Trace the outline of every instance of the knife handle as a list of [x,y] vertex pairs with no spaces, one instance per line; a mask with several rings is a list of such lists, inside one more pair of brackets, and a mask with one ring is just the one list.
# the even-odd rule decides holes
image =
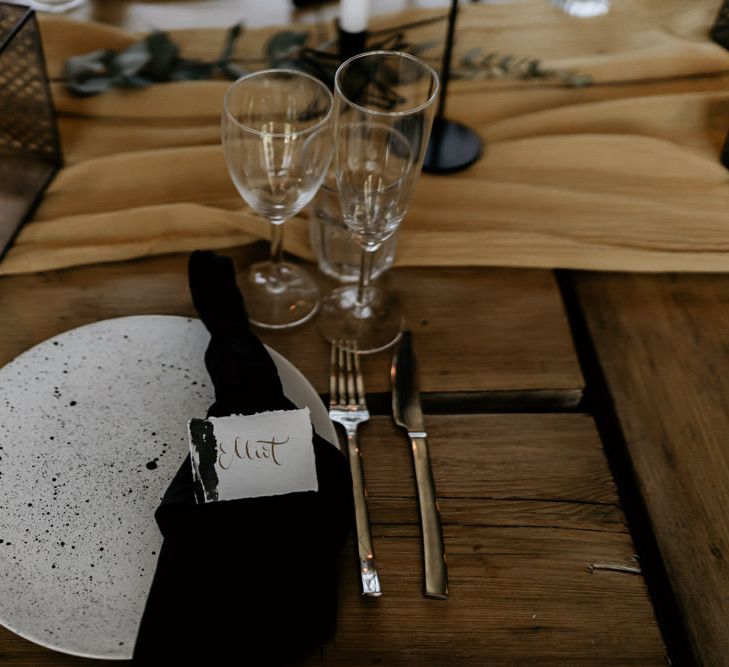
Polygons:
[[347,428],[348,455],[352,480],[358,553],[361,580],[362,596],[378,597],[382,594],[380,582],[374,559],[374,550],[371,536],[367,503],[367,496],[356,428]]
[[446,560],[438,506],[429,455],[427,438],[423,435],[410,434],[422,530],[425,574],[425,596],[430,597],[444,599],[448,598],[448,590]]

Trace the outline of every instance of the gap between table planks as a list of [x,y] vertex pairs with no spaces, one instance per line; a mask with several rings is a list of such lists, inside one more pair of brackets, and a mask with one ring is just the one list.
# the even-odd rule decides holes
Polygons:
[[729,553],[729,521],[726,510],[729,499],[729,450],[726,443],[729,430],[729,387],[726,370],[729,347],[729,276],[616,274],[573,274],[574,283],[601,369],[611,394],[638,490],[642,496],[695,659],[702,665],[728,665],[729,571],[726,564]]

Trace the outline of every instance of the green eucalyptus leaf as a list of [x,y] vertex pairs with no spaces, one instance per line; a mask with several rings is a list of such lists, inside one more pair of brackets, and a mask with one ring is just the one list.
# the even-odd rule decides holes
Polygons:
[[299,69],[317,78],[332,90],[334,86],[334,76],[339,65],[339,58],[328,53],[323,53],[310,49],[303,49],[299,58],[296,59],[296,69]]
[[501,57],[499,63],[499,67],[506,73],[508,72],[514,60],[514,57],[510,55],[505,55]]
[[539,76],[541,72],[541,65],[540,61],[536,59],[533,59],[529,61],[527,68],[526,76],[530,78],[535,78]]
[[244,28],[243,24],[240,23],[235,25],[228,31],[223,49],[216,65],[224,75],[230,79],[237,79],[244,75],[247,71],[231,61],[231,58],[234,52],[236,43],[238,39],[243,32]]
[[289,59],[284,59],[278,62],[277,67],[284,69],[291,69],[301,71],[308,72],[308,69],[303,61],[295,58]]
[[147,64],[151,60],[151,55],[145,41],[141,41],[135,43],[114,57],[114,72],[122,77],[130,77],[140,72]]
[[214,64],[193,60],[178,60],[170,74],[169,79],[174,81],[197,80],[209,79],[212,75]]
[[572,74],[566,79],[566,83],[574,87],[584,87],[592,85],[593,81],[592,76],[587,74],[578,74]]
[[151,79],[137,74],[132,73],[130,74],[119,74],[112,79],[112,84],[119,87],[130,88],[144,88],[154,83]]
[[475,47],[468,50],[462,57],[461,61],[464,66],[477,67],[483,52],[481,48]]
[[64,73],[67,78],[72,80],[79,81],[92,77],[96,77],[101,76],[109,72],[110,66],[114,59],[115,53],[110,50],[101,50],[85,54],[68,58],[64,66]]
[[436,39],[413,45],[409,49],[409,53],[415,55],[419,55],[425,52],[434,48],[440,44],[442,40]]
[[238,23],[229,30],[227,34],[225,43],[219,59],[220,62],[228,62],[233,54],[237,40],[243,32],[244,28],[243,24]]
[[156,81],[166,81],[171,79],[173,70],[178,59],[178,55],[179,49],[172,41],[167,33],[161,32],[155,32],[146,37],[145,44],[150,56],[149,62],[146,68],[146,74],[152,79]]
[[235,80],[245,75],[248,72],[243,68],[234,63],[227,61],[222,61],[218,63],[219,70],[227,77],[232,80]]
[[308,32],[287,31],[283,31],[272,36],[266,44],[265,51],[267,57],[271,65],[278,67],[282,66],[281,63],[291,58],[296,51],[303,47],[308,38]]
[[96,77],[90,77],[83,80],[69,80],[67,86],[70,91],[80,96],[92,96],[103,92],[109,89],[112,85],[112,77],[98,76]]

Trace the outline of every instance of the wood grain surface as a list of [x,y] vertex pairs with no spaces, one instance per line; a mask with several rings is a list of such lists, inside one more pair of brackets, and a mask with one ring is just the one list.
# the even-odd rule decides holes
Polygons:
[[[574,406],[581,399],[583,382],[556,282],[550,272],[489,269],[393,269],[385,283],[400,294],[420,363],[422,391],[433,394],[457,392],[477,406],[510,403],[521,405]],[[5,364],[27,348],[65,330],[102,319],[136,314],[165,314],[194,315],[186,275],[187,256],[180,254],[121,263],[82,267],[60,271],[0,278],[0,364]],[[313,322],[286,332],[262,332],[262,339],[291,360],[309,379],[320,393],[328,392],[329,348]],[[389,392],[389,353],[369,356],[363,362],[368,393]],[[224,253],[234,257],[241,272],[251,260],[265,256],[265,244]],[[321,280],[323,291],[334,283]]]
[[[398,665],[665,665],[664,650],[641,575],[588,569],[593,562],[630,564],[634,550],[592,419],[585,415],[460,415],[427,417],[433,466],[440,502],[449,567],[450,599],[445,602],[422,597],[421,547],[408,442],[388,417],[376,417],[362,429],[361,439],[372,512],[373,537],[385,595],[378,600],[360,599],[353,543],[346,546],[340,564],[340,593],[338,634],[305,664],[358,666],[367,664]],[[88,662],[59,655],[12,637],[8,631],[0,630],[0,660],[7,665],[80,665]]]
[[726,563],[729,556],[729,449],[726,442],[729,431],[729,382],[727,372],[729,349],[729,276],[666,275],[662,276],[582,274],[574,278],[596,352],[613,399],[634,472],[649,515],[659,547],[694,653],[702,665],[729,665],[729,634],[726,627],[729,616],[729,570]]

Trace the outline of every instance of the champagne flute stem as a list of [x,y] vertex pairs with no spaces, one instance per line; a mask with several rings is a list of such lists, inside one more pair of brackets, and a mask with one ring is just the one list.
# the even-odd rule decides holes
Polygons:
[[360,269],[356,299],[358,305],[361,306],[365,304],[365,293],[368,286],[369,286],[373,262],[374,252],[370,251],[363,247],[361,250]]
[[271,241],[270,249],[271,257],[271,263],[277,265],[281,263],[283,259],[284,223],[276,223],[272,222]]

